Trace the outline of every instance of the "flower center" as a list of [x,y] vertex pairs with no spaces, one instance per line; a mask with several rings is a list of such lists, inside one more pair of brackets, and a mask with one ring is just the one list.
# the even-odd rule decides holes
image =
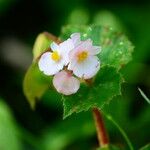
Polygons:
[[83,62],[86,58],[87,60],[88,54],[88,52],[87,51],[83,51],[77,55],[78,61],[79,62]]
[[60,56],[57,51],[54,51],[51,56],[52,59],[57,62],[60,60]]

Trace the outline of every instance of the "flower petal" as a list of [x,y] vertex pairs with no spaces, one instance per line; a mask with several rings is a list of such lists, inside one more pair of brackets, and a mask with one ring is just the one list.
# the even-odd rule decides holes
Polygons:
[[43,54],[40,59],[38,63],[39,67],[40,70],[43,71],[44,74],[47,75],[53,75],[60,71],[63,67],[63,65],[62,61],[56,62],[51,59],[51,54],[53,53],[49,52],[47,52]]
[[72,70],[76,67],[77,61],[76,59],[72,59],[68,65],[68,69],[67,67],[68,70]]
[[74,48],[74,47],[73,43],[71,39],[69,39],[63,42],[59,45],[60,51],[59,51],[61,55],[63,60],[64,60],[65,65],[67,65],[69,62],[69,56],[68,56],[70,51]]
[[67,40],[61,43],[60,43],[59,47],[60,45],[60,51],[66,53],[64,52],[68,52],[74,48],[74,47],[73,43],[71,39],[67,39]]
[[97,56],[89,56],[86,60],[80,63],[77,62],[77,60],[73,60],[69,65],[68,68],[69,70],[73,70],[73,72],[77,77],[87,79],[91,78],[96,75],[97,71],[98,72],[100,68],[100,62]]
[[65,71],[62,71],[58,73],[54,76],[53,80],[53,84],[56,89],[59,93],[61,93],[65,95],[69,95],[73,94],[77,92],[80,86],[80,83],[78,79],[74,77],[69,73]]
[[73,42],[74,46],[78,46],[81,42],[80,37],[80,33],[74,33],[71,35],[71,39]]
[[99,46],[92,46],[90,50],[89,48],[89,54],[92,55],[96,55],[100,53],[101,51],[101,47]]
[[75,48],[78,50],[83,50],[81,51],[86,50],[87,50],[91,49],[92,45],[92,41],[90,39],[86,39],[88,40],[82,41],[80,45],[77,45],[79,46]]
[[50,47],[52,50],[53,51],[59,50],[59,45],[54,42],[52,42],[50,46]]
[[74,48],[74,49],[69,52],[69,58],[70,60],[75,59],[76,59],[76,56],[83,51],[88,51],[87,47],[88,49],[90,44],[91,47],[92,45],[91,40],[87,40],[85,41],[81,41],[81,43],[75,47]]

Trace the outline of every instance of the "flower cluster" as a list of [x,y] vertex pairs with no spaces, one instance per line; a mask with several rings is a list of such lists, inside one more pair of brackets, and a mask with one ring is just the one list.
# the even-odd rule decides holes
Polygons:
[[53,84],[57,91],[65,95],[69,95],[73,94],[77,92],[80,86],[80,82],[77,78],[86,79],[84,80],[89,79],[96,75],[100,68],[100,62],[97,56],[96,56],[100,51],[101,50],[100,46],[93,46],[92,40],[88,39],[83,41],[81,41],[80,37],[80,33],[73,33],[70,38],[63,42],[59,44],[59,45],[53,42],[50,46],[51,50],[50,52],[45,52],[41,57],[38,63],[40,71],[41,70],[46,75],[54,75],[53,82]]

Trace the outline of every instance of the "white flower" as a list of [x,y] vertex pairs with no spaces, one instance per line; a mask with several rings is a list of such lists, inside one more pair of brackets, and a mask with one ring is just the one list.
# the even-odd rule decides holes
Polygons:
[[[65,95],[69,95],[73,94],[77,92],[80,86],[80,81],[72,75],[72,74],[69,70],[72,70],[73,74],[80,78],[87,79],[91,78],[96,75],[100,68],[100,63],[99,58],[95,55],[99,54],[101,48],[98,46],[93,46],[92,42],[90,39],[83,41],[81,41],[80,37],[80,33],[73,33],[69,39],[65,41],[60,44],[59,45],[53,42],[50,46],[52,51],[48,52],[45,52],[41,57],[38,63],[39,67],[39,68],[44,74],[49,75],[54,75],[53,82],[53,84],[57,91]],[[66,67],[68,70],[61,70],[64,69],[64,66],[68,66]]]
[[77,92],[80,86],[80,84],[79,80],[72,76],[72,74],[63,70],[63,71],[60,72],[55,75],[53,79],[53,84],[56,89],[59,93],[61,93],[65,95],[69,95],[73,94]]
[[38,63],[39,67],[40,70],[43,71],[44,74],[49,75],[53,75],[57,73],[61,70],[62,70],[64,66],[65,66],[69,63],[69,59],[68,54],[73,48],[74,47],[73,43],[71,39],[69,39],[65,41],[58,45],[57,44],[53,42],[50,47],[51,47],[52,51],[53,52],[47,52],[42,55]]
[[97,73],[100,68],[100,63],[99,59],[96,55],[100,52],[101,48],[98,46],[94,46],[92,45],[92,41],[89,39],[85,41],[80,41],[80,36],[76,34],[76,37],[74,33],[73,38],[74,42],[73,42],[75,45],[74,49],[70,52],[69,56],[70,60],[70,62],[68,66],[68,70],[72,70],[75,75],[80,78],[88,79],[93,77]]

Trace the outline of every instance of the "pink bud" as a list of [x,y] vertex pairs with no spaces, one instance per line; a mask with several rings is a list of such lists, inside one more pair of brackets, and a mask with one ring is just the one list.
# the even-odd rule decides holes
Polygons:
[[68,72],[63,70],[63,71],[60,72],[55,75],[53,79],[53,84],[56,89],[59,93],[61,93],[65,95],[69,95],[73,94],[77,92],[80,86],[80,83],[78,79],[72,76],[72,74]]

